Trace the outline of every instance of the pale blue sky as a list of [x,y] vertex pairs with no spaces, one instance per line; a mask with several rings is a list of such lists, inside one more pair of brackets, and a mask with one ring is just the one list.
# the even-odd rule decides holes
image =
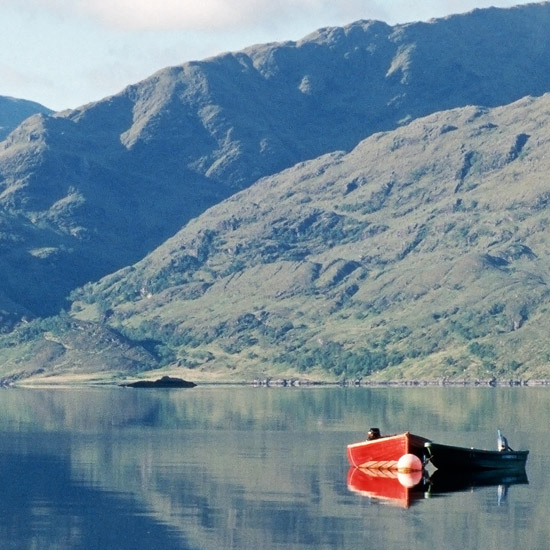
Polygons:
[[530,2],[514,0],[221,0],[0,0],[0,94],[36,101],[56,110],[76,107],[119,92],[127,85],[140,81],[164,67],[240,49],[256,43],[299,39],[320,27],[344,25],[360,19],[377,19],[392,24],[428,19],[490,6],[509,7]]

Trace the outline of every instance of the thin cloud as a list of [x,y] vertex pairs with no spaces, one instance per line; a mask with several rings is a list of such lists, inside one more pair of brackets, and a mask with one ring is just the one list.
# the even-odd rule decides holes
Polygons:
[[10,6],[16,9],[41,10],[61,16],[77,16],[94,20],[106,26],[125,31],[168,31],[173,30],[207,32],[218,31],[231,32],[253,28],[283,28],[298,19],[312,20],[313,26],[319,24],[340,24],[360,19],[379,19],[392,23],[436,17],[446,14],[463,12],[474,8],[493,5],[505,7],[524,2],[520,0],[427,0],[421,4],[407,0],[285,0],[173,0],[0,0],[0,6]]
[[272,27],[287,24],[294,19],[307,18],[316,19],[321,13],[328,23],[332,20],[351,20],[359,18],[372,18],[385,12],[384,2],[364,0],[288,0],[199,0],[192,1],[178,0],[0,0],[0,6],[10,6],[17,10],[26,9],[30,12],[38,10],[66,17],[77,16],[95,20],[105,25],[122,30],[133,31],[149,30],[154,31],[177,30],[208,31],[222,30],[227,32],[254,27]]
[[339,3],[332,0],[264,0],[202,0],[184,3],[180,0],[83,0],[79,3],[81,13],[85,12],[101,20],[105,23],[130,30],[192,30],[196,31],[235,30],[259,26],[264,27],[277,26],[293,19],[306,17],[321,13],[328,14],[328,18],[341,16],[347,13],[357,13],[368,11],[364,9],[365,0],[345,0]]

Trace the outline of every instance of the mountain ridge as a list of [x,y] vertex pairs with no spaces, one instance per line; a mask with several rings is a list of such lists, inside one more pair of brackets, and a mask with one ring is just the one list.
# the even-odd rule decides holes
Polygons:
[[31,116],[38,113],[47,114],[53,114],[52,110],[36,102],[22,99],[15,98],[8,96],[0,96],[0,142],[6,138],[9,134],[13,130],[26,119]]

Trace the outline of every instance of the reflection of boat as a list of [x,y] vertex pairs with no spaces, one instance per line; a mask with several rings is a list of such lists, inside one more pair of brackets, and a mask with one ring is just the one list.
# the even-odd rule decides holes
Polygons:
[[514,485],[529,484],[527,474],[523,471],[488,470],[470,471],[455,471],[437,470],[427,479],[424,472],[400,473],[395,470],[383,469],[370,470],[351,467],[348,471],[347,478],[347,485],[349,490],[363,496],[388,504],[400,507],[407,508],[421,500],[427,498],[438,497],[455,493],[471,491],[477,488],[497,487],[498,505],[503,504],[507,498],[509,488]]
[[500,486],[507,487],[517,484],[528,484],[528,479],[525,470],[521,471],[492,470],[464,471],[458,472],[454,471],[436,470],[430,477],[428,481],[428,492],[430,495],[469,490],[478,487]]
[[423,482],[423,472],[402,473],[392,470],[384,469],[370,470],[351,467],[348,472],[347,481],[348,489],[363,496],[376,499],[381,500],[389,504],[407,508],[416,501],[424,498],[425,486]]
[[358,443],[351,444],[347,446],[347,453],[348,459],[351,465],[358,468],[381,469],[393,469],[397,468],[397,463],[402,456],[408,454],[414,454],[423,461],[426,453],[425,444],[430,440],[407,432],[400,434],[388,436],[380,436],[378,429],[374,428],[369,431],[369,439]]
[[481,470],[504,470],[513,471],[524,470],[529,451],[514,451],[508,448],[507,450],[484,450],[480,449],[459,447],[439,444],[430,441],[425,444],[427,453],[427,457],[435,467],[439,469],[452,470],[474,471]]

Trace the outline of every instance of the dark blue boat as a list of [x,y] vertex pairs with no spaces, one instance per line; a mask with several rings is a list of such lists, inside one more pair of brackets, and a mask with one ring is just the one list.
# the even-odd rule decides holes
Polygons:
[[486,450],[445,445],[428,441],[425,445],[428,460],[437,468],[443,470],[477,471],[486,470],[504,470],[512,471],[524,470],[529,451],[515,451],[508,448],[503,450]]

